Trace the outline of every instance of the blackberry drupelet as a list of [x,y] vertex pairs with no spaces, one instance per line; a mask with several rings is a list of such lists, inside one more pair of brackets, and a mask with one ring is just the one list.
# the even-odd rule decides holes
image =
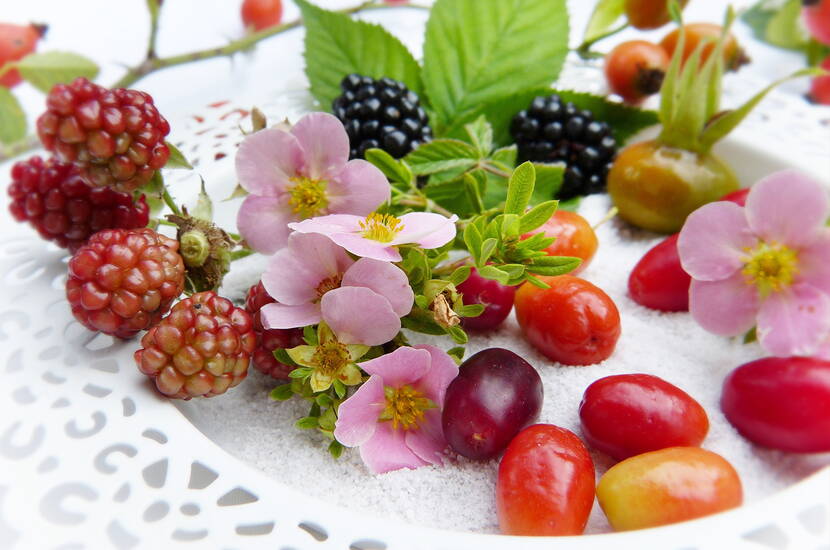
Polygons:
[[366,150],[373,148],[381,148],[395,158],[401,158],[424,142],[431,140],[432,131],[428,124],[428,116],[420,104],[419,97],[401,82],[388,78],[378,80],[356,74],[350,74],[341,81],[342,94],[332,102],[332,113],[344,124],[350,140],[350,158],[364,158]]
[[585,195],[605,191],[607,174],[616,155],[617,144],[607,123],[594,120],[593,113],[587,110],[579,110],[572,102],[564,102],[557,94],[546,97],[535,97],[528,108],[517,113],[512,120],[510,131],[518,146],[519,161],[554,162],[563,162],[567,165],[562,186],[557,195],[558,199],[568,199],[578,195]]

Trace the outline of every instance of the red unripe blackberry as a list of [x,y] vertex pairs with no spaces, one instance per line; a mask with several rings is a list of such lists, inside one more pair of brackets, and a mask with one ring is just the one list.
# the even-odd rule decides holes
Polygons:
[[37,120],[38,134],[45,148],[54,153],[60,160],[77,165],[82,178],[92,186],[109,186],[121,191],[129,192],[148,183],[155,171],[166,165],[170,152],[164,141],[170,130],[168,122],[157,110],[150,95],[140,91],[120,88],[111,91],[82,78],[78,78],[70,84],[59,84],[53,87],[47,97],[47,110]]
[[86,244],[79,248],[69,262],[69,271],[66,286],[67,298],[76,319],[87,328],[126,339],[158,323],[184,288],[185,265],[178,251],[179,243],[148,228],[126,230],[120,229],[104,230],[93,235]]
[[260,371],[278,380],[289,380],[289,373],[295,368],[279,361],[274,357],[273,352],[278,349],[286,349],[304,345],[302,329],[265,329],[262,324],[260,310],[264,305],[277,302],[267,292],[261,282],[251,286],[247,294],[245,308],[252,317],[256,336],[256,348],[253,355],[253,364]]
[[76,167],[51,158],[45,161],[38,155],[27,160],[16,163],[11,170],[12,181],[7,190],[11,200],[9,208],[14,218],[20,222],[29,222],[42,237],[74,252],[93,234],[101,230],[118,228],[125,229],[145,227],[149,220],[149,209],[143,195],[135,202],[131,194],[116,191],[110,188],[92,188],[80,178]]
[[246,377],[251,355],[256,345],[252,316],[214,292],[207,291],[198,293],[176,304],[169,315],[145,334],[141,342],[142,348],[135,352],[134,357],[140,371],[153,379],[158,390],[166,396],[187,400],[193,397],[210,397],[224,393],[228,388],[236,386]]

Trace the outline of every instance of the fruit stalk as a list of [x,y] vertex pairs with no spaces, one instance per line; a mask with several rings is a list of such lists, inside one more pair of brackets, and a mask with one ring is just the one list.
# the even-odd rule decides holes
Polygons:
[[[242,38],[230,42],[225,46],[205,49],[168,57],[156,57],[155,52],[155,36],[157,21],[157,17],[151,17],[151,35],[147,58],[136,66],[129,68],[124,76],[112,86],[112,88],[127,87],[148,75],[156,71],[192,62],[227,56],[250,49],[258,42],[302,25],[302,20],[298,19],[260,31],[248,34]],[[368,0],[358,5],[337,11],[344,14],[351,14],[370,9],[382,9],[406,7],[429,10],[430,7],[408,2],[392,5],[376,3],[372,0]]]

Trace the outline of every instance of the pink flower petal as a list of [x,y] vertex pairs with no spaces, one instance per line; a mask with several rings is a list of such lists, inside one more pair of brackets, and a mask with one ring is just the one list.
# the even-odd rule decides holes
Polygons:
[[428,345],[416,345],[415,348],[425,350],[430,353],[431,361],[431,366],[429,372],[418,381],[417,386],[420,391],[424,392],[427,397],[440,406],[443,404],[446,390],[448,386],[457,376],[459,372],[459,367],[451,357],[444,351],[436,347]]
[[343,125],[337,118],[330,114],[321,112],[314,112],[305,116],[292,128],[291,132],[296,138],[302,148],[304,155],[304,175],[312,179],[327,179],[336,174],[341,170],[348,160],[350,147],[348,136]]
[[798,266],[797,281],[807,283],[823,291],[830,295],[830,228],[824,228],[819,233],[816,239],[798,251]]
[[775,173],[757,182],[752,188],[747,198],[746,208],[748,221],[754,232],[767,242],[774,242],[795,247],[805,244],[814,238],[816,232],[825,222],[830,214],[830,200],[826,191],[821,184],[794,169]]
[[824,340],[824,342],[820,345],[815,357],[826,360],[830,361],[830,335],[828,335],[828,338]]
[[443,464],[443,454],[447,446],[442,427],[441,412],[438,408],[425,411],[425,417],[416,430],[410,430],[406,432],[405,439],[407,447],[422,460],[431,464],[438,465]]
[[412,212],[399,217],[404,227],[390,244],[395,245],[399,244],[416,243],[426,249],[438,248],[454,239],[456,234],[455,222],[459,219],[454,215],[450,218],[435,213],[417,212]]
[[328,189],[329,205],[329,212],[343,213],[366,216],[374,211],[382,204],[389,200],[391,192],[391,188],[385,176],[377,167],[362,159],[356,159],[348,162],[340,173],[331,178]]
[[427,374],[431,366],[431,357],[428,351],[409,347],[402,347],[389,354],[358,364],[364,371],[371,375],[377,375],[382,377],[386,386],[397,388],[414,383]]
[[706,281],[692,280],[690,291],[690,311],[694,320],[707,331],[724,336],[735,336],[746,332],[755,325],[755,318],[759,305],[757,290],[754,286],[747,284],[742,274],[739,272],[728,278],[718,281]]
[[235,159],[236,171],[240,185],[250,193],[265,196],[279,196],[290,183],[289,178],[296,176],[303,163],[303,152],[299,142],[292,134],[275,128],[261,130],[247,136],[239,146]]
[[742,258],[745,248],[754,246],[758,240],[751,234],[743,208],[731,202],[715,202],[703,206],[689,215],[679,235],[677,246],[683,269],[695,279],[706,281],[719,281],[732,275],[743,266]]
[[360,455],[369,470],[374,474],[379,474],[403,468],[415,469],[428,464],[409,449],[406,443],[404,430],[396,430],[392,428],[391,422],[380,422],[371,438],[360,447]]
[[360,228],[360,223],[366,217],[347,214],[330,214],[332,215],[321,216],[289,224],[289,228],[300,233],[315,233],[325,235],[359,232]]
[[282,198],[256,195],[250,195],[245,198],[239,210],[237,217],[237,227],[240,234],[255,251],[265,254],[272,254],[285,245],[290,233],[287,223],[296,218]]
[[282,304],[295,305],[307,303],[319,298],[317,288],[324,279],[338,276],[345,272],[354,262],[343,249],[322,235],[294,233],[289,237],[287,246],[275,254],[269,262],[269,266],[262,276],[262,282],[269,295]]
[[348,447],[354,447],[362,445],[371,438],[376,429],[379,417],[386,404],[383,381],[379,376],[373,376],[358,388],[354,394],[341,404],[338,410],[338,418],[335,425],[334,436],[339,442]]
[[767,352],[777,356],[812,356],[830,335],[830,296],[809,285],[797,283],[785,291],[774,293],[767,297],[761,305],[758,317],[758,338],[761,345]]
[[386,243],[382,243],[377,241],[366,239],[359,235],[346,233],[328,235],[330,239],[353,254],[363,257],[385,262],[400,262],[402,258],[397,248]]
[[346,344],[359,344],[371,346],[383,344],[393,339],[401,329],[400,317],[393,311],[387,299],[367,288],[345,286],[325,293],[320,302],[323,320],[329,325],[340,341]]
[[322,319],[319,304],[314,304],[310,303],[299,305],[289,305],[274,303],[266,304],[260,311],[263,325],[266,329],[283,329],[303,327],[319,323]]
[[400,317],[407,315],[411,310],[414,300],[414,293],[409,284],[406,274],[399,268],[387,262],[366,258],[361,258],[346,271],[342,280],[342,285],[368,288],[387,299],[395,313]]

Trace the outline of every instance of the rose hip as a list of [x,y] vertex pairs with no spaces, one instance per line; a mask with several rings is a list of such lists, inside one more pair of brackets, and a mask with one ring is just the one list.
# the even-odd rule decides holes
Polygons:
[[646,374],[626,374],[605,377],[594,382],[585,391],[579,410],[583,435],[590,446],[605,453],[618,460],[647,452],[675,446],[699,446],[708,432],[709,424],[706,413],[699,403],[682,390],[660,378]]
[[541,378],[534,368],[517,354],[503,348],[492,348],[478,352],[466,360],[460,367],[458,377],[454,379],[447,389],[442,417],[444,435],[451,448],[463,456],[473,459],[489,459],[499,454],[519,431],[537,418],[542,405],[543,389]]
[[462,317],[462,325],[465,329],[482,330],[494,329],[504,321],[512,310],[516,287],[502,285],[498,282],[481,277],[474,267],[468,278],[458,286],[457,290],[463,294],[463,302],[468,305],[473,304],[481,304],[486,306],[484,312],[477,317]]

